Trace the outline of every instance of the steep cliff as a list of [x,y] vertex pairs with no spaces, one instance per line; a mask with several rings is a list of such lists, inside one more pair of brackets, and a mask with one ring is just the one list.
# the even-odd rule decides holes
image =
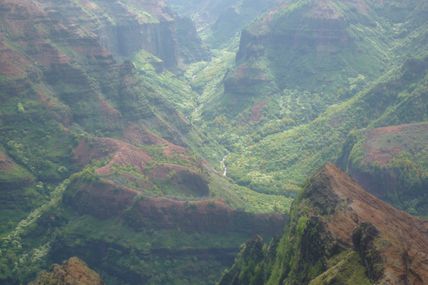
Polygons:
[[[384,12],[390,4],[382,4],[372,1],[284,1],[248,27],[242,34],[239,50],[236,59],[236,71],[229,74],[225,92],[233,94],[238,92],[231,87],[235,85],[240,85],[239,80],[235,83],[235,78],[246,75],[241,73],[244,65],[258,70],[262,73],[271,73],[270,83],[281,90],[285,88],[292,89],[303,89],[327,93],[324,97],[334,96],[328,93],[338,93],[338,89],[347,87],[351,79],[361,76],[372,78],[379,75],[387,69],[397,57],[401,57],[404,48],[414,49],[414,45],[407,44],[399,48],[394,45],[413,35],[409,31],[398,28],[398,23],[410,28],[414,28],[415,23],[421,24],[417,19],[424,16],[419,15],[422,2],[402,4],[407,7],[414,7],[401,11],[399,20],[394,16],[399,13],[392,9],[390,14]],[[253,93],[244,89],[240,93],[245,96]],[[391,30],[391,25],[397,28]],[[324,98],[335,100],[339,98]]]
[[198,1],[192,0],[188,1],[178,0],[167,0],[171,7],[181,15],[192,18],[205,41],[208,45],[214,48],[218,48],[228,44],[230,40],[236,37],[241,31],[241,30],[268,9],[273,7],[281,1],[279,0],[231,0],[214,0],[206,0]]
[[246,243],[237,258],[233,267],[226,272],[220,284],[382,284],[424,284],[428,281],[427,264],[428,224],[394,208],[368,193],[352,179],[333,165],[328,164],[308,181],[304,191],[294,206],[291,213],[291,222],[282,238],[266,246],[258,239]]

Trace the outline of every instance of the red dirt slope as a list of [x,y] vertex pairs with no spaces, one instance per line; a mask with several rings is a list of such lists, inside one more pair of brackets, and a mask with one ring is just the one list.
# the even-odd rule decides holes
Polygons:
[[54,265],[51,272],[45,272],[41,273],[35,281],[30,283],[30,285],[102,285],[104,284],[99,275],[88,267],[85,263],[76,257],[72,257],[63,264],[61,265]]
[[[379,231],[374,243],[376,250],[381,256],[384,272],[376,284],[404,284],[421,285],[428,284],[428,222],[420,220],[385,203],[369,193],[343,172],[333,165],[329,164],[311,180],[313,181],[323,181],[323,186],[311,194],[318,192],[316,198],[321,194],[324,198],[335,202],[333,214],[322,217],[328,230],[338,243],[349,247],[353,247],[353,234],[363,223],[371,224]],[[319,202],[312,198],[308,197],[315,204]]]

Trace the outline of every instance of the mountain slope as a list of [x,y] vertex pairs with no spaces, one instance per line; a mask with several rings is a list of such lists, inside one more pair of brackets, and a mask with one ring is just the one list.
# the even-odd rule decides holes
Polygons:
[[265,14],[243,31],[235,65],[226,72],[222,86],[209,87],[198,110],[194,114],[195,122],[226,146],[231,153],[226,160],[230,176],[239,183],[257,190],[282,193],[298,191],[309,174],[329,160],[334,162],[349,132],[353,129],[426,121],[426,72],[427,8],[424,1],[396,1],[385,3],[373,1],[286,1]]
[[247,146],[237,154],[232,154],[229,158],[229,175],[244,184],[263,191],[267,189],[279,191],[297,191],[309,174],[327,161],[334,161],[340,154],[341,148],[350,132],[354,129],[366,128],[396,124],[427,121],[427,96],[426,89],[427,83],[428,57],[410,60],[401,67],[388,73],[371,86],[344,102],[330,107],[327,111],[311,122],[288,130],[263,137],[261,140]]
[[308,181],[304,191],[293,207],[290,225],[281,239],[268,245],[263,245],[260,240],[249,242],[244,246],[234,265],[224,276],[220,284],[372,284],[424,284],[428,281],[427,265],[428,224],[394,208],[368,193],[352,179],[333,165],[328,164]]
[[415,215],[427,216],[427,203],[426,190],[428,186],[427,182],[428,144],[428,123],[416,123],[363,130],[352,134],[345,143],[344,150],[338,161],[339,165],[371,193],[384,200]]
[[[230,264],[239,244],[255,233],[272,235],[284,224],[284,217],[280,214],[269,214],[290,203],[287,198],[260,194],[234,184],[209,165],[209,161],[220,161],[224,151],[222,147],[208,139],[190,124],[187,118],[194,106],[196,94],[184,79],[175,73],[183,64],[203,58],[201,43],[193,28],[183,32],[182,24],[162,1],[79,1],[21,0],[0,2],[0,132],[0,202],[6,206],[1,208],[0,257],[0,284],[22,284],[34,279],[36,273],[73,256],[81,258],[102,275],[106,284],[154,284],[176,282],[199,284],[216,280],[221,271]],[[218,229],[231,232],[215,232],[215,226],[229,218],[230,225]],[[195,222],[198,215],[203,217],[195,227],[187,222]],[[267,224],[276,225],[266,231]]]
[[[237,72],[238,79],[247,76],[239,72],[245,66],[272,76],[272,84],[281,90],[285,88],[313,90],[324,93],[328,98],[341,89],[353,84],[352,80],[362,76],[369,79],[378,76],[394,63],[410,53],[418,55],[419,51],[414,43],[427,36],[421,28],[427,24],[423,19],[426,12],[423,1],[408,1],[399,5],[404,7],[400,12],[389,8],[392,3],[385,4],[374,1],[329,1],[299,1],[285,2],[273,9],[251,25],[242,33],[239,52],[236,59],[237,63],[236,72],[232,72],[229,77],[231,86]],[[419,28],[413,33],[406,29]],[[241,95],[248,96],[251,90],[245,95],[245,87]],[[239,94],[231,90],[229,93],[226,87],[226,93]],[[270,84],[267,77],[264,84]]]
[[[224,1],[171,1],[182,7],[193,6],[189,13],[198,23],[175,15],[165,1],[141,0],[17,0],[0,2],[0,182],[0,267],[0,284],[23,284],[35,279],[38,272],[76,256],[102,275],[105,284],[213,284],[223,269],[231,265],[241,243],[256,234],[269,238],[276,235],[287,221],[283,214],[309,174],[326,162],[336,160],[348,136],[356,129],[368,129],[427,121],[427,4],[421,0],[391,1],[269,1],[254,0]],[[367,282],[375,275],[364,276],[365,269],[356,252],[348,251],[329,263],[348,271],[345,260],[357,268],[355,277]],[[242,33],[235,64],[233,48],[238,47],[236,32],[266,9],[273,9],[260,17]],[[411,197],[409,210],[424,199]],[[260,242],[255,240],[256,252],[262,258]],[[296,280],[305,279],[296,270]],[[206,51],[206,43],[217,50]],[[360,229],[373,233],[370,227]]]

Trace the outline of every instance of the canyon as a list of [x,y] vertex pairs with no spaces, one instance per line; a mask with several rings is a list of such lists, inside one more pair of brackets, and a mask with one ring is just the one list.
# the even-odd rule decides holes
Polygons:
[[428,53],[428,7],[424,0],[389,1],[355,0],[239,0],[233,1],[75,0],[3,0],[0,6],[0,203],[0,284],[195,284],[336,284],[374,284],[380,282],[420,285],[426,282],[427,196]]

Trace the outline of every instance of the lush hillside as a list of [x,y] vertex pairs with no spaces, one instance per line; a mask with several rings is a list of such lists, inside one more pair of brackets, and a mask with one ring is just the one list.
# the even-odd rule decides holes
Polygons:
[[309,285],[332,284],[424,284],[428,281],[426,260],[428,239],[427,230],[428,224],[392,207],[369,194],[353,180],[334,166],[327,165],[309,180],[303,192],[292,209],[290,223],[282,239],[264,245],[260,238],[247,242],[242,248],[232,268],[225,273],[219,284],[225,285],[230,284],[272,284]]
[[229,171],[230,175],[245,185],[264,191],[295,191],[301,186],[310,173],[327,161],[334,160],[338,157],[349,132],[355,129],[370,127],[374,127],[391,123],[395,124],[417,122],[427,120],[427,66],[427,57],[407,62],[402,68],[389,72],[370,87],[365,89],[345,102],[330,107],[327,111],[311,122],[291,129],[287,131],[276,133],[265,137],[255,144],[250,144],[238,153],[229,156]]
[[370,192],[378,197],[391,203],[413,214],[427,216],[427,196],[426,189],[428,189],[427,173],[428,165],[428,127],[427,123],[416,123],[378,128],[354,132],[348,139],[344,147],[344,151],[339,159],[340,165],[353,177]]
[[284,223],[284,216],[272,212],[284,212],[291,200],[281,196],[263,195],[234,184],[222,175],[218,163],[225,153],[224,148],[193,127],[187,119],[195,106],[197,94],[180,74],[186,64],[204,59],[208,56],[192,23],[177,17],[162,1],[79,1],[19,0],[0,3],[0,127],[0,200],[2,204],[0,234],[0,284],[23,284],[35,278],[37,272],[76,255],[100,273],[107,284],[157,284],[161,283],[198,284],[214,283],[223,269],[230,264],[241,243],[256,233],[270,236],[278,232]]
[[[0,284],[57,283],[68,278],[111,285],[152,284],[215,284],[224,269],[232,265],[234,256],[244,241],[257,235],[267,239],[279,234],[288,220],[284,215],[310,175],[328,161],[336,161],[374,194],[411,213],[426,216],[426,123],[428,119],[428,6],[424,0],[391,1],[359,0],[234,0],[170,1],[140,0],[3,0],[0,4],[0,218]],[[323,195],[315,192],[315,197],[301,198],[299,203],[305,207],[301,213],[295,208],[290,228],[299,243],[291,246],[284,239],[265,247],[258,238],[248,244],[239,258],[256,255],[261,265],[243,260],[244,270],[238,264],[225,276],[243,284],[280,279],[278,249],[283,246],[289,254],[297,253],[303,231],[331,224],[321,210],[305,203],[319,203],[329,209],[330,205]],[[335,276],[344,282],[370,282],[379,275],[365,274],[365,256],[354,250],[348,236],[340,236],[340,252],[320,252],[323,262],[308,265],[306,257],[286,266],[292,272],[291,283],[309,279],[298,267],[310,268],[310,277],[325,271],[313,284],[323,284]],[[419,242],[419,222],[386,206],[368,194],[366,201],[358,187],[331,165],[319,175],[335,183],[352,184],[353,194],[331,187],[336,194],[385,209],[394,217],[415,226],[415,242]],[[358,221],[350,222],[348,214],[370,222],[394,248],[400,243],[388,235],[390,228],[373,221],[352,204],[349,213],[340,207],[338,219],[357,227],[362,234],[373,233],[373,229]],[[382,250],[390,263],[407,262]],[[409,263],[408,268],[422,277],[409,276],[409,280],[426,277]],[[409,245],[410,251],[396,251],[401,256],[413,256],[414,245]],[[275,275],[260,275],[259,271],[273,266]],[[338,269],[349,273],[349,265],[356,268],[355,275],[336,274]],[[302,246],[311,249],[317,237]],[[323,223],[311,224],[313,215]],[[238,280],[234,274],[243,271]]]
[[[258,87],[269,86],[271,91],[289,89],[295,89],[313,91],[324,94],[324,100],[336,101],[347,92],[357,89],[360,85],[385,72],[394,62],[407,58],[410,53],[414,55],[426,50],[416,45],[421,41],[426,41],[426,4],[422,1],[397,1],[387,4],[376,1],[294,1],[277,6],[242,32],[239,51],[237,55],[235,70],[230,73],[226,82],[226,92],[247,96],[254,94],[254,90],[239,89],[239,80],[248,80]],[[262,73],[267,77],[257,79],[257,72]]]
[[211,135],[228,148],[231,154],[226,161],[230,176],[236,181],[259,191],[278,192],[297,192],[308,175],[327,161],[336,159],[349,132],[354,129],[425,121],[426,117],[426,75],[427,7],[423,1],[396,2],[387,4],[369,1],[295,1],[279,5],[256,21],[243,31],[234,66],[229,62],[226,68],[214,63],[194,76],[196,85],[213,72],[227,72],[220,83],[206,85],[197,110],[193,115],[194,123],[209,131]]

